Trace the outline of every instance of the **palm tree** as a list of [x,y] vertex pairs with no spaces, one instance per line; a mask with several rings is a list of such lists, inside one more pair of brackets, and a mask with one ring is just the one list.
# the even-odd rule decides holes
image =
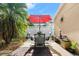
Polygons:
[[6,44],[9,44],[13,37],[14,38],[19,36],[23,36],[21,35],[25,34],[26,29],[28,25],[27,22],[26,18],[27,14],[26,9],[25,11],[26,5],[27,4],[21,3],[7,3],[5,4],[0,4],[0,22],[1,28],[0,26],[1,30],[1,34],[3,39],[5,40]]

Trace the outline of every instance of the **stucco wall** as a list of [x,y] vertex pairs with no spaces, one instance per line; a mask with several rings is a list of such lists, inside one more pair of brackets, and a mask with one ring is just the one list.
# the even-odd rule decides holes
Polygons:
[[75,3],[77,4],[73,3],[68,3],[70,4],[62,4],[64,5],[60,8],[62,9],[59,9],[59,11],[56,16],[54,20],[55,20],[54,26],[55,30],[55,35],[58,36],[59,36],[59,30],[60,28],[59,29],[60,21],[61,17],[63,17],[63,19],[64,19],[62,24],[61,27],[62,33],[67,35],[68,37],[69,35],[69,38],[77,40],[79,40],[79,4]]

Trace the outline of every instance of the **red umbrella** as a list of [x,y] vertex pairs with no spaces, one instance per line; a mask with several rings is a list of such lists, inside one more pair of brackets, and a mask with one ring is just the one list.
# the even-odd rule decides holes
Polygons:
[[30,15],[29,18],[30,22],[35,23],[40,23],[38,22],[42,23],[45,23],[50,21],[51,19],[50,15]]

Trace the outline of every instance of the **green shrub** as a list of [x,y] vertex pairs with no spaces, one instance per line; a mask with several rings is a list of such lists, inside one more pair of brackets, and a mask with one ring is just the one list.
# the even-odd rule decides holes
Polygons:
[[76,49],[77,45],[77,42],[76,41],[72,41],[71,44],[70,48],[72,49]]

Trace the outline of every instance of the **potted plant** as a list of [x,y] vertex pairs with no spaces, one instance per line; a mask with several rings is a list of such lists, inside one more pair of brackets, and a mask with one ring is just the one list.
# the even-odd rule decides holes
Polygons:
[[71,43],[71,47],[70,45],[69,49],[67,49],[68,51],[74,54],[76,54],[77,42],[76,41],[72,41]]
[[61,46],[66,49],[68,49],[71,45],[71,43],[67,36],[64,36],[62,40],[61,41]]

